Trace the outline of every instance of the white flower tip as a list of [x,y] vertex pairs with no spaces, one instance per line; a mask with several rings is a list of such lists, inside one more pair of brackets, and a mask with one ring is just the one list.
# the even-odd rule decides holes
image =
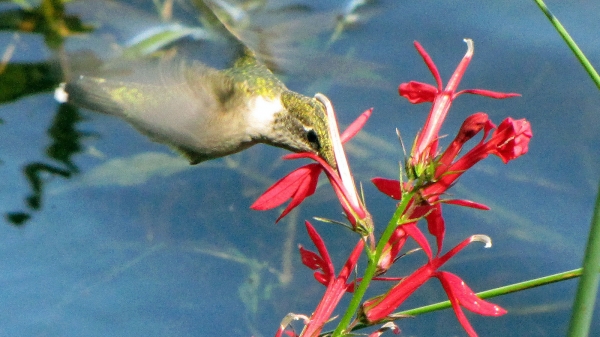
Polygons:
[[66,83],[63,82],[59,84],[59,86],[55,89],[54,93],[54,97],[57,102],[62,103],[66,103],[68,100],[68,94],[65,90]]
[[478,241],[476,242],[481,242],[485,244],[484,248],[488,248],[492,247],[492,241],[490,237],[486,235],[480,234],[476,235],[471,236],[471,242]]
[[[400,334],[401,331],[399,327],[393,322],[388,322],[384,324],[383,324],[379,330],[378,331],[382,333],[386,331],[387,330],[391,331],[395,334]],[[378,336],[381,334],[377,335]]]
[[328,105],[331,105],[330,101],[327,96],[321,93],[316,93],[314,96],[314,98],[318,100],[326,106],[327,109]]
[[462,40],[467,44],[467,50],[466,57],[467,55],[469,56],[473,55],[474,51],[474,43],[472,39],[466,38]]
[[324,95],[320,93],[316,93],[314,98],[321,102],[325,106],[326,110],[329,127],[329,134],[331,138],[332,145],[338,169],[339,175],[345,188],[348,193],[347,195],[351,204],[355,205],[359,205],[359,200],[356,189],[342,144],[335,114],[333,107],[329,99]]
[[282,320],[280,324],[280,329],[284,329],[288,326],[289,326],[292,321],[298,320],[302,319],[306,325],[311,320],[308,316],[300,314],[288,313]]

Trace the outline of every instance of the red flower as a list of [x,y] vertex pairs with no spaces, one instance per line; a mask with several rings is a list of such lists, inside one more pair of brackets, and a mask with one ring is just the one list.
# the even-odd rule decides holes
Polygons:
[[307,220],[305,223],[309,236],[317,248],[318,254],[307,250],[302,247],[300,249],[303,264],[315,271],[314,276],[317,281],[323,284],[327,287],[325,293],[310,319],[301,336],[317,336],[322,329],[325,323],[329,320],[331,315],[344,293],[354,291],[355,282],[347,282],[356,265],[364,247],[364,240],[360,239],[357,243],[343,267],[338,276],[336,277],[333,265],[323,240],[310,223]]
[[485,141],[491,128],[495,127],[492,123],[487,120],[487,115],[478,112],[478,118],[482,119],[485,118],[484,134],[482,140],[462,157],[451,163],[457,153],[456,148],[460,149],[468,137],[461,136],[463,128],[459,134],[448,148],[452,155],[441,154],[441,164],[436,171],[436,181],[423,189],[422,194],[427,200],[431,201],[439,199],[439,196],[443,193],[467,170],[490,154],[497,155],[505,164],[528,151],[528,144],[532,134],[530,123],[524,119],[518,120],[514,120],[510,118],[505,119],[493,133],[489,140]]
[[277,219],[276,222],[288,214],[291,210],[297,206],[307,197],[311,195],[315,192],[319,176],[322,170],[320,164],[310,164],[301,167],[295,170],[274,184],[257,199],[250,207],[255,210],[267,210],[279,206],[291,198],[292,200]]
[[[442,89],[441,77],[433,61],[419,43],[415,41],[415,46],[436,80],[437,87],[427,84],[413,81],[399,85],[399,93],[413,103],[433,102],[433,104],[423,130],[416,139],[408,165],[407,171],[415,174],[409,178],[416,179],[403,187],[407,192],[415,188],[419,188],[421,197],[413,210],[422,214],[410,214],[411,219],[425,215],[430,233],[436,237],[438,245],[438,255],[441,250],[445,228],[440,201],[474,208],[487,209],[487,206],[465,200],[441,200],[441,196],[456,180],[465,171],[477,162],[491,153],[498,155],[505,163],[527,152],[527,146],[532,134],[528,121],[523,120],[517,121],[509,120],[503,123],[499,129],[495,131],[491,140],[483,145],[483,141],[459,160],[455,161],[464,144],[482,130],[484,130],[483,140],[495,126],[484,113],[477,113],[467,118],[456,137],[443,154],[436,159],[439,135],[439,131],[453,100],[458,96],[464,93],[476,94],[494,98],[505,98],[519,96],[513,93],[502,93],[479,89],[464,90],[456,92],[461,79],[473,55],[473,44],[471,40],[466,40],[468,47],[467,52],[452,76],[446,88]],[[375,177],[372,182],[383,192],[396,199],[400,199],[402,192],[399,182]]]
[[[431,183],[425,184],[422,194],[425,200],[431,204],[440,200],[440,196],[467,170],[490,154],[496,155],[505,163],[527,153],[529,140],[532,136],[530,123],[526,120],[514,120],[510,118],[505,119],[493,133],[490,139],[486,141],[490,131],[496,128],[485,113],[479,112],[468,117],[463,124],[458,134],[442,155],[436,160],[437,166]],[[399,200],[402,194],[400,181],[382,178],[373,178],[372,181],[381,192],[395,199]],[[455,160],[466,142],[482,130],[484,131],[482,140],[462,157]],[[487,210],[486,206],[466,200],[443,200],[443,202]],[[405,189],[410,188],[408,184]]]
[[413,42],[416,48],[434,77],[437,84],[437,87],[424,83],[412,81],[408,83],[402,83],[399,87],[399,94],[408,99],[411,103],[416,104],[426,102],[433,102],[433,104],[423,130],[419,134],[415,146],[411,155],[411,163],[413,166],[424,165],[435,155],[439,131],[453,100],[458,96],[465,93],[480,95],[497,99],[513,97],[521,95],[514,93],[502,93],[479,89],[472,89],[456,92],[461,79],[473,55],[474,49],[472,40],[464,39],[468,47],[467,52],[459,64],[444,90],[443,88],[440,74],[432,59],[418,42]]
[[[424,216],[427,222],[429,232],[437,238],[438,255],[441,250],[445,231],[445,224],[442,214],[442,208],[440,202],[474,208],[488,210],[487,206],[472,201],[459,199],[449,200],[442,200],[441,196],[465,171],[490,154],[494,154],[500,157],[505,163],[527,152],[529,140],[532,136],[530,125],[526,120],[514,120],[510,118],[501,123],[499,128],[495,130],[489,140],[485,141],[489,133],[495,126],[484,113],[476,113],[465,120],[458,134],[442,155],[436,160],[437,166],[432,182],[425,183],[420,192],[422,203],[415,208],[409,218],[418,218]],[[399,181],[381,178],[375,178],[371,180],[379,190],[393,198],[400,199],[402,193]],[[455,160],[466,142],[482,130],[485,131],[482,140],[462,157]]]
[[306,198],[314,193],[321,171],[325,172],[350,222],[355,225],[357,219],[365,219],[369,216],[358,196],[345,156],[341,143],[350,140],[364,125],[370,116],[372,108],[362,113],[340,136],[338,132],[333,109],[327,99],[322,95],[316,98],[327,100],[327,109],[330,113],[329,120],[330,127],[334,124],[334,130],[330,131],[337,163],[338,171],[334,169],[322,159],[313,153],[303,153],[289,154],[282,158],[286,159],[309,158],[315,160],[317,164],[309,164],[296,169],[273,185],[254,202],[250,207],[256,210],[268,210],[279,206],[289,199],[292,199],[285,209],[276,221],[278,221],[286,215]]
[[491,246],[491,241],[487,236],[479,235],[473,235],[462,242],[444,255],[430,258],[428,263],[400,281],[385,294],[366,301],[361,308],[360,318],[368,323],[373,323],[386,319],[411,295],[422,285],[432,277],[439,279],[451,302],[456,315],[463,328],[472,336],[476,336],[475,332],[462,311],[461,306],[481,315],[498,316],[505,314],[505,310],[499,306],[479,299],[469,287],[456,275],[438,270],[441,266],[457,253],[473,241],[485,242],[487,247]]
[[432,255],[431,250],[426,238],[416,225],[416,222],[404,224],[396,228],[394,232],[382,250],[382,254],[378,262],[377,276],[384,273],[392,266],[401,250],[408,237],[410,237],[417,242],[430,259]]
[[[437,87],[415,81],[399,85],[399,93],[415,104],[426,102],[433,103],[424,127],[417,137],[406,166],[408,182],[377,178],[372,180],[379,190],[397,200],[405,198],[392,219],[399,219],[384,231],[387,242],[375,243],[371,217],[358,195],[342,145],[359,131],[371,114],[371,110],[366,111],[340,136],[332,105],[322,94],[315,95],[326,107],[337,170],[328,165],[324,160],[312,153],[288,154],[285,159],[310,158],[317,162],[298,168],[277,182],[258,198],[251,208],[261,210],[271,209],[291,200],[277,221],[315,192],[319,174],[324,170],[348,219],[361,236],[337,277],[324,242],[312,225],[306,221],[307,231],[316,248],[316,253],[299,247],[303,264],[313,270],[315,279],[326,287],[325,294],[310,318],[300,315],[290,314],[282,321],[276,336],[284,335],[290,320],[303,319],[306,325],[300,336],[318,337],[344,294],[357,290],[355,296],[362,296],[371,280],[395,281],[395,285],[384,294],[363,302],[353,325],[359,321],[371,324],[398,317],[392,313],[421,286],[433,277],[439,280],[451,303],[458,320],[470,336],[477,336],[463,312],[462,307],[482,315],[500,316],[507,312],[497,305],[481,300],[457,275],[439,270],[446,262],[473,241],[484,242],[488,248],[492,242],[486,235],[474,235],[464,240],[445,254],[441,254],[445,232],[445,222],[442,212],[442,202],[481,209],[489,209],[484,205],[466,200],[442,198],[446,191],[467,170],[490,154],[497,155],[505,163],[527,152],[529,140],[533,135],[528,121],[507,119],[496,128],[485,113],[479,112],[468,117],[454,139],[443,153],[438,153],[439,131],[453,100],[464,92],[495,98],[506,98],[520,95],[512,93],[501,93],[478,89],[456,91],[461,79],[473,55],[473,42],[466,39],[468,50],[444,89],[437,68],[425,50],[415,41],[415,46],[436,80]],[[382,277],[399,257],[406,241],[409,237],[415,240],[427,256],[427,263],[406,277]],[[369,263],[365,277],[348,281],[366,244]],[[437,249],[434,255],[425,236],[416,225],[421,218],[426,219],[428,230],[436,239]],[[335,331],[345,331],[360,302],[357,297]],[[464,145],[483,130],[482,139],[465,154],[461,156]],[[371,335],[380,336],[386,326]]]

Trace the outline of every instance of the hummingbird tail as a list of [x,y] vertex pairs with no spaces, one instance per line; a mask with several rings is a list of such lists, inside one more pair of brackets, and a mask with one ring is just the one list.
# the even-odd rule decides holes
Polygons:
[[86,76],[80,76],[78,79],[67,83],[61,83],[59,87],[55,91],[55,99],[61,103],[69,103],[95,111],[118,116],[123,115],[123,109],[110,95],[101,84],[103,79]]

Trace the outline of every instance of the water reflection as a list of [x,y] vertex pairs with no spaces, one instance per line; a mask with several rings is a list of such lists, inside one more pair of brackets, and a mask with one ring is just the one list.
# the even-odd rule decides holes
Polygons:
[[[49,159],[58,163],[54,164],[45,162],[33,162],[24,166],[23,172],[29,183],[32,191],[30,195],[26,197],[25,203],[29,211],[19,211],[6,213],[6,219],[13,224],[22,226],[31,216],[30,211],[38,211],[42,205],[44,181],[53,176],[68,178],[79,172],[77,166],[73,163],[72,156],[81,152],[80,138],[86,135],[76,130],[76,126],[82,119],[75,107],[61,105],[57,109],[53,122],[48,128],[48,134],[53,142],[46,149],[46,154]],[[6,64],[0,77],[0,105],[31,95],[52,92],[59,82],[59,78],[56,66],[48,63],[38,64]],[[61,167],[55,164],[63,164]]]
[[[44,187],[44,181],[54,176],[68,178],[79,172],[71,157],[81,151],[80,140],[81,134],[76,129],[76,125],[81,119],[77,110],[72,107],[60,106],[57,110],[54,120],[48,129],[48,133],[52,140],[52,144],[45,149],[48,158],[58,163],[34,162],[26,164],[23,169],[23,173],[29,183],[31,190],[31,194],[24,199],[28,211],[14,211],[6,213],[6,220],[15,225],[23,225],[31,216],[31,211],[38,211],[42,206]],[[89,32],[91,28],[83,26],[78,17],[66,15],[64,11],[64,5],[59,1],[44,1],[36,7],[30,8],[23,7],[5,10],[0,13],[0,30],[27,33],[36,33],[42,35],[48,48],[52,50],[59,50],[64,40],[64,32],[74,33]],[[62,76],[57,63],[51,61],[30,63],[10,62],[17,44],[19,48],[23,47],[18,38],[18,33],[14,33],[12,42],[6,46],[0,69],[0,104],[4,104],[27,96],[45,93],[54,91]],[[60,162],[63,166],[57,166]]]
[[[204,29],[177,23],[161,22],[158,17],[122,3],[112,2],[80,1],[65,5],[60,1],[44,1],[36,7],[23,7],[3,10],[0,30],[41,34],[49,50],[53,51],[54,58],[46,62],[30,63],[11,62],[16,43],[11,43],[6,49],[0,80],[0,103],[5,103],[31,95],[51,92],[64,80],[82,73],[93,73],[100,69],[108,68],[110,72],[121,71],[125,64],[118,60],[131,60],[136,64],[142,63],[141,59],[177,42],[180,50],[192,47],[185,38],[190,37],[199,46],[199,39],[215,39],[207,29],[224,30],[212,10],[201,1],[193,2],[201,16],[200,21],[205,25]],[[294,73],[307,73],[306,68],[293,61],[302,59],[302,63],[323,64],[315,60],[328,60],[328,64],[337,66],[325,69],[363,68],[363,72],[373,66],[348,58],[341,58],[304,47],[300,48],[294,44],[305,36],[314,36],[320,32],[332,30],[334,21],[331,13],[298,17],[299,10],[303,15],[310,12],[308,7],[297,6],[265,11],[266,3],[256,3],[249,7],[230,7],[224,3],[219,3],[221,15],[225,15],[229,29],[258,51],[259,57],[276,71]],[[6,218],[15,225],[23,225],[31,216],[30,211],[38,211],[42,205],[44,181],[54,176],[68,178],[79,172],[70,157],[81,151],[80,137],[89,135],[76,131],[76,124],[82,119],[73,106],[59,106],[48,132],[53,141],[46,151],[49,159],[63,163],[65,168],[48,163],[36,162],[25,165],[23,172],[32,190],[25,203],[29,211],[15,211],[7,213]],[[209,65],[218,62],[225,64],[231,63],[225,55],[233,49],[226,48],[214,53],[204,45],[202,54],[214,57],[209,61],[203,58]],[[363,3],[350,3],[341,17],[336,32],[337,37],[343,31],[348,17]],[[247,15],[249,8],[269,19],[269,27],[256,25]],[[163,19],[171,19],[173,12],[173,2],[165,2],[161,8],[160,13]],[[331,77],[344,81],[348,80],[345,76],[358,73],[335,70],[340,76]],[[74,43],[79,37],[94,32],[86,44]],[[113,16],[118,12],[129,17],[126,23]],[[298,18],[293,22],[280,23],[291,14]],[[107,34],[117,39],[106,44]],[[366,75],[376,80],[374,74],[367,71]],[[293,31],[302,32],[302,36],[293,35]],[[313,72],[323,76],[323,69]],[[280,16],[275,21],[272,16]]]
[[[39,21],[46,20],[38,8],[22,8],[2,1],[3,32],[0,36],[0,53],[5,55],[0,76],[1,117],[0,136],[2,211],[28,226],[0,226],[0,262],[3,311],[0,315],[2,333],[9,335],[148,335],[191,335],[268,336],[287,312],[310,313],[323,290],[299,263],[296,244],[309,244],[305,234],[294,227],[315,215],[340,220],[339,209],[328,190],[321,188],[298,214],[295,222],[272,225],[279,211],[267,213],[248,212],[247,208],[266,187],[298,165],[276,159],[284,152],[259,146],[229,158],[191,167],[168,149],[150,142],[119,120],[56,104],[51,93],[63,77],[63,57],[43,42],[55,33],[27,33],[14,27],[45,27],[22,19],[28,11]],[[468,114],[484,110],[496,121],[508,116],[529,118],[536,133],[526,157],[507,166],[490,159],[464,177],[453,191],[454,195],[491,205],[490,212],[462,212],[448,207],[449,245],[475,233],[489,234],[495,243],[491,250],[466,250],[447,266],[478,291],[577,267],[581,256],[599,172],[598,94],[534,5],[518,1],[487,3],[423,1],[405,2],[381,0],[363,7],[376,13],[371,20],[345,31],[331,44],[332,31],[293,40],[298,49],[279,50],[280,54],[314,60],[310,66],[284,58],[292,69],[307,70],[298,75],[282,68],[283,78],[289,87],[310,96],[319,90],[331,98],[344,124],[372,105],[376,109],[366,128],[347,146],[354,174],[363,182],[369,208],[377,224],[386,222],[395,203],[379,194],[367,181],[374,176],[397,178],[402,151],[394,131],[399,127],[405,142],[419,130],[427,109],[421,106],[412,106],[397,98],[396,85],[406,80],[432,81],[411,43],[415,38],[428,48],[445,80],[464,52],[463,37],[475,39],[476,55],[463,82],[467,86],[523,93],[523,98],[499,102],[466,97],[457,100],[448,121],[448,133],[453,132]],[[71,68],[100,67],[102,62],[122,52],[125,44],[150,21],[161,24],[164,17],[183,18],[178,22],[187,28],[199,26],[196,12],[176,1],[159,2],[174,6],[156,8],[153,1],[132,3],[115,11],[75,12],[78,1],[66,4],[67,15],[81,16],[83,28],[93,24],[94,34],[69,36],[63,43]],[[482,335],[551,336],[565,329],[574,281],[494,299],[510,311],[508,316],[498,319],[471,317],[478,332]],[[556,10],[589,55],[599,55],[600,46],[596,37],[598,3],[559,4]],[[463,335],[451,311],[400,321],[404,335]],[[296,14],[342,13],[347,2],[317,2],[278,12],[295,14],[288,21],[298,25]],[[322,225],[319,230],[340,262],[350,236],[335,227]],[[330,67],[325,57],[309,55],[313,48],[337,54],[334,60],[360,58],[388,68],[368,67]],[[402,310],[441,300],[439,285],[431,283],[417,293]],[[415,253],[400,262],[398,276],[420,263]],[[189,36],[175,42],[179,48],[192,50],[197,41]],[[270,32],[285,30],[272,22]],[[250,38],[261,30],[248,31]]]
[[[43,0],[38,7],[10,8],[3,12],[3,29],[25,36],[10,42],[17,52],[7,49],[0,80],[6,122],[2,135],[13,134],[19,139],[27,138],[27,146],[6,153],[8,165],[4,167],[14,178],[21,169],[28,191],[22,191],[18,178],[10,179],[13,188],[4,188],[4,196],[12,210],[6,213],[6,220],[15,225],[29,224],[30,235],[18,238],[18,232],[6,232],[2,254],[10,257],[3,262],[6,304],[13,308],[24,308],[31,313],[27,318],[6,314],[1,318],[15,335],[43,332],[59,335],[96,332],[111,335],[120,320],[127,326],[117,333],[196,335],[199,330],[208,335],[222,335],[233,325],[237,326],[234,335],[259,335],[277,325],[286,303],[313,304],[306,295],[319,293],[319,285],[311,284],[298,288],[290,286],[295,270],[298,215],[274,228],[270,213],[249,217],[246,210],[251,200],[282,172],[282,163],[274,158],[280,154],[258,147],[234,157],[203,164],[192,171],[186,161],[136,135],[121,122],[48,100],[59,83],[81,71],[93,71],[106,66],[108,60],[122,56],[129,60],[176,45],[179,50],[193,52],[198,44],[197,15],[188,4],[171,8],[184,18],[181,25],[164,24],[160,17],[170,17],[169,10],[162,6],[160,13],[115,2],[75,2],[64,5],[59,1]],[[351,54],[336,56],[325,51],[326,38],[321,39],[316,36],[335,24],[335,12],[313,17],[307,6],[278,9],[278,20],[271,22],[268,41],[254,23],[247,35],[275,69],[288,75],[302,73],[301,79],[290,83],[296,87],[317,86],[325,89],[340,80],[352,85],[371,85],[381,81],[372,64],[357,61]],[[297,29],[312,28],[290,40],[282,31],[286,29],[281,20],[288,20]],[[43,106],[32,116],[13,108],[11,101],[29,107]],[[159,26],[142,40],[134,36],[152,25]],[[291,13],[307,15],[306,20],[289,20]],[[297,64],[299,60],[319,63],[311,67]],[[24,278],[17,266],[24,266],[30,272]],[[34,39],[41,37],[47,45],[39,47]],[[38,48],[44,52],[28,54],[23,51]],[[94,146],[103,139],[110,140],[109,145]],[[30,129],[42,131],[29,139]],[[328,77],[319,84],[313,80],[324,75]],[[283,55],[273,55],[280,48]],[[276,43],[274,49],[265,42]],[[361,71],[349,71],[354,66]]]

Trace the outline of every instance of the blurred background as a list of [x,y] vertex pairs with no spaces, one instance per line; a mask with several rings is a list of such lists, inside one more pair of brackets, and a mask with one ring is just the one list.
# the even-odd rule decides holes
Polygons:
[[[260,144],[233,156],[192,166],[163,145],[152,142],[120,119],[57,103],[52,95],[59,83],[79,69],[96,66],[116,57],[140,58],[165,48],[199,48],[210,22],[201,19],[198,2],[181,0],[79,1],[0,1],[0,192],[0,304],[0,336],[271,336],[288,312],[310,314],[325,290],[300,262],[297,244],[313,249],[302,224],[314,216],[342,220],[341,209],[327,184],[286,219],[275,225],[279,211],[253,212],[248,207],[269,185],[303,163],[280,160],[283,150]],[[455,101],[443,130],[451,140],[466,116],[478,111],[486,111],[497,125],[506,117],[529,119],[534,135],[527,155],[506,165],[492,156],[470,170],[451,191],[453,197],[475,200],[493,208],[488,212],[446,206],[446,250],[472,234],[488,234],[494,241],[491,250],[474,244],[457,255],[443,269],[460,275],[475,292],[580,267],[600,172],[599,95],[591,81],[533,1],[317,1],[254,1],[218,2],[234,27],[256,48],[264,48],[272,58],[269,64],[291,89],[309,96],[321,91],[333,101],[341,124],[346,125],[369,107],[375,110],[365,129],[346,147],[356,180],[362,182],[368,207],[380,231],[393,213],[395,202],[377,191],[368,180],[372,177],[396,178],[403,153],[394,130],[398,127],[407,146],[422,126],[430,106],[410,104],[397,95],[397,84],[412,80],[435,83],[412,43],[417,39],[431,55],[446,82],[467,49],[462,38],[474,39],[475,54],[460,87],[521,93],[523,97],[498,101],[465,94]],[[499,319],[467,314],[480,336],[558,336],[566,331],[577,280],[573,280],[492,299],[510,312]],[[599,2],[582,0],[547,2],[595,66],[600,65]],[[450,309],[397,322],[404,336],[463,336],[464,331]],[[357,237],[341,227],[315,222],[339,270]],[[446,299],[440,284],[432,279],[399,309],[404,310]],[[406,275],[426,261],[418,252],[398,261],[389,275]],[[598,309],[590,335],[600,334]],[[385,291],[387,284],[373,288],[372,296]]]

